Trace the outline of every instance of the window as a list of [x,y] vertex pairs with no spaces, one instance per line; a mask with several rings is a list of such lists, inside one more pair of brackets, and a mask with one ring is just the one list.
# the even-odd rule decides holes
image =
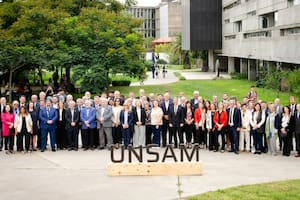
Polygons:
[[271,12],[273,13],[269,13],[261,16],[261,22],[262,26],[260,27],[264,28],[268,28],[273,27],[275,26],[277,21],[278,21],[278,12]]
[[247,16],[255,16],[256,14],[256,10],[252,11],[251,11],[247,13]]
[[300,0],[288,0],[289,6],[291,6],[300,5]]
[[230,19],[226,19],[224,20],[225,24],[226,24],[230,23]]
[[242,21],[237,21],[235,22],[234,23],[234,32],[237,32],[235,33],[240,32],[242,31]]
[[232,3],[224,7],[223,10],[225,11],[230,9],[241,4],[241,0],[236,0],[238,1],[235,1]]

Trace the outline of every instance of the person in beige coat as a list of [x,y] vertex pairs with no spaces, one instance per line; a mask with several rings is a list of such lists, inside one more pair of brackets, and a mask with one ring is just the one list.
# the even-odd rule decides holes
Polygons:
[[32,131],[32,125],[33,125],[31,117],[28,113],[25,107],[21,107],[20,110],[19,114],[15,115],[14,126],[17,137],[17,151],[24,151],[23,141],[25,136],[25,149],[27,153],[29,151]]

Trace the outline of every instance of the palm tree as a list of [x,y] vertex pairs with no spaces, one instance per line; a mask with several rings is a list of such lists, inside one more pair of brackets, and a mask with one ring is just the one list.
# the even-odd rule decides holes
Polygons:
[[182,50],[182,38],[181,34],[177,34],[176,37],[175,41],[173,43],[173,49],[175,54],[178,53],[180,55],[181,59],[182,60],[184,65],[184,69],[191,69],[191,62],[189,54],[189,51],[187,50]]

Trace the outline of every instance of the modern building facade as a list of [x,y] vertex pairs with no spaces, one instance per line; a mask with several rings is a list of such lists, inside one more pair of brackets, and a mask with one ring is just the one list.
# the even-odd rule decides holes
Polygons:
[[[284,68],[299,67],[300,63],[300,0],[218,0],[222,2],[222,49],[209,49],[209,70],[214,72],[216,60],[219,59],[221,68],[229,72],[238,72],[248,74],[248,80],[255,80],[262,69],[277,68]],[[194,0],[182,0],[191,2]]]

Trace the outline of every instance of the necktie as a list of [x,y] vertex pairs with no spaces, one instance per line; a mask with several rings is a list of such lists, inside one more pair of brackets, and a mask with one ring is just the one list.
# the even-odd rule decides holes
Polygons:
[[87,109],[87,116],[89,116],[89,109]]
[[174,111],[176,115],[177,113],[177,109],[178,109],[176,104]]
[[71,110],[72,122],[74,121],[74,110],[73,109]]
[[230,124],[234,123],[233,122],[233,108],[231,108],[230,111]]
[[49,113],[50,109],[48,107],[47,110],[47,115],[49,119]]

